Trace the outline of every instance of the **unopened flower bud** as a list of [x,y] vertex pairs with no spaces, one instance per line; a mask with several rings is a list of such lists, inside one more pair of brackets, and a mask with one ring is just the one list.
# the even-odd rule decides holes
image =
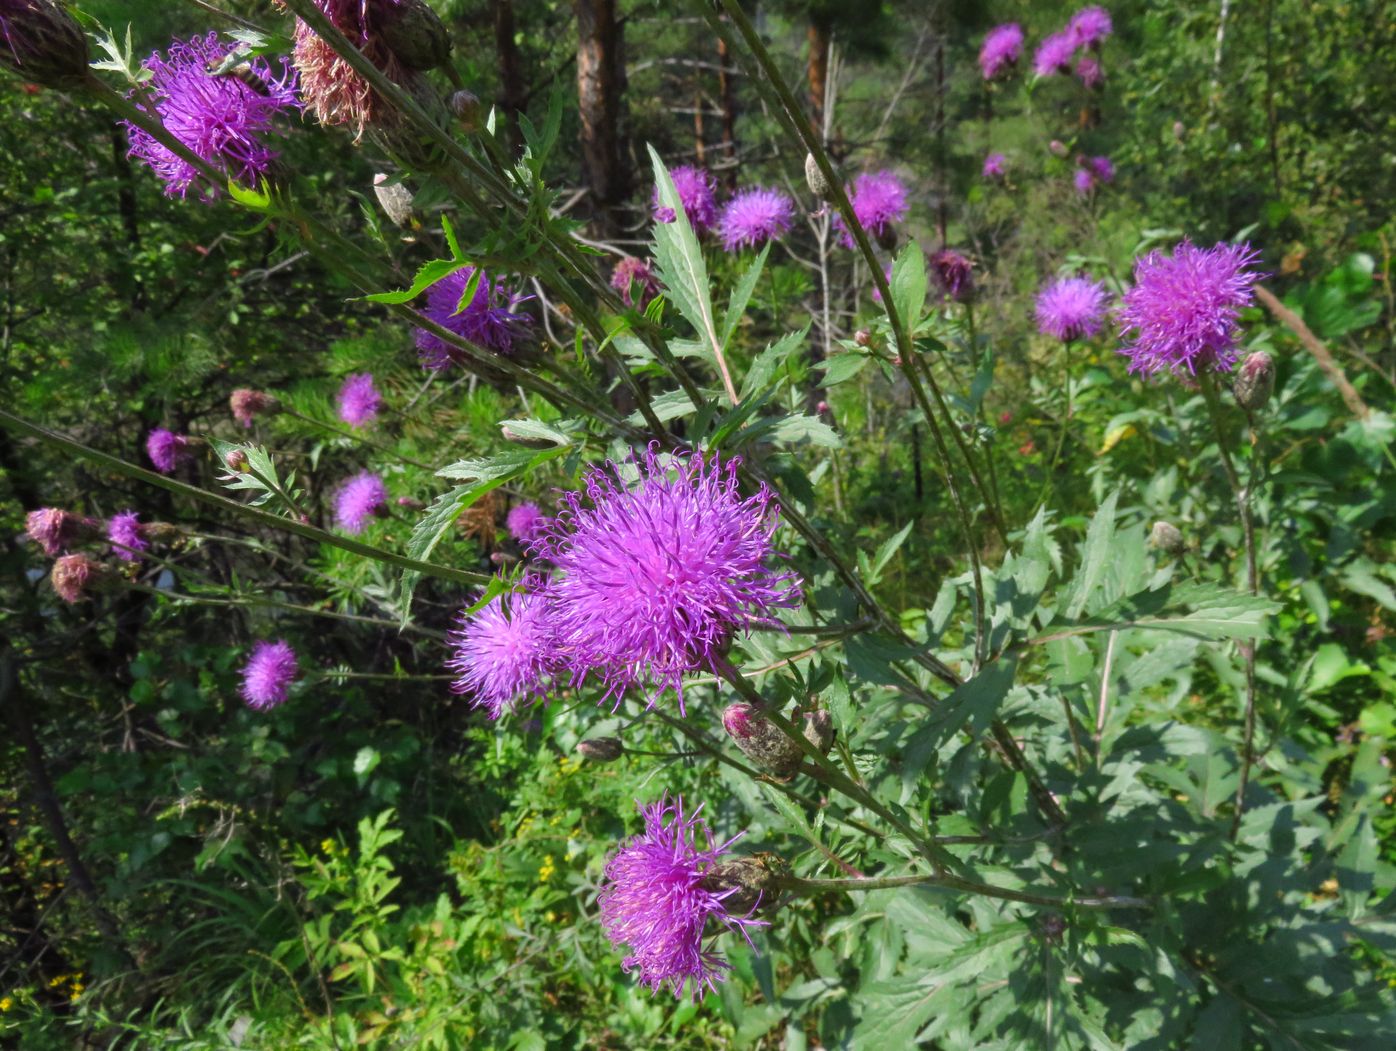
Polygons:
[[389,182],[389,176],[383,173],[376,173],[373,182],[374,194],[389,219],[398,227],[407,226],[411,219],[414,196],[406,186],[399,182]]
[[395,501],[397,506],[410,510],[420,510],[424,509],[425,505],[422,501],[410,496],[400,496]]
[[821,401],[817,403],[816,409],[816,413],[821,415],[830,413],[830,407],[827,401]]
[[799,746],[789,739],[781,729],[763,715],[759,708],[744,702],[737,702],[727,707],[722,714],[723,726],[738,748],[759,768],[777,778],[786,779],[793,777],[799,767],[802,756]]
[[1057,157],[1065,157],[1068,151],[1066,146],[1058,140],[1053,139],[1049,143],[1048,150]]
[[855,332],[854,341],[858,346],[866,348],[870,346],[872,341],[871,333],[866,329],[860,329]]
[[1271,357],[1266,351],[1254,351],[1242,362],[1233,384],[1233,393],[1239,406],[1247,412],[1252,414],[1261,410],[1268,402],[1274,389],[1275,379],[1275,367]]
[[451,94],[448,100],[448,105],[451,112],[460,123],[466,132],[473,132],[478,129],[481,115],[481,104],[479,98],[473,93],[467,90],[460,90]]
[[556,447],[556,443],[548,439],[523,435],[506,424],[501,424],[501,434],[505,440],[529,449],[548,449]]
[[817,163],[812,153],[806,156],[805,167],[805,174],[808,187],[815,197],[822,201],[831,202],[834,198],[834,191],[832,186]]
[[71,604],[77,603],[85,597],[88,589],[100,580],[102,572],[102,566],[82,553],[63,555],[55,561],[50,574],[50,580],[55,592],[65,602]]
[[174,544],[184,538],[184,532],[178,525],[159,521],[140,524],[140,533],[143,538],[152,542],[165,545]]
[[832,747],[836,733],[831,713],[826,710],[816,710],[805,714],[804,719],[803,736],[822,754],[827,755]]
[[395,6],[384,5],[386,15],[382,29],[382,38],[397,59],[407,68],[420,71],[430,70],[444,65],[449,61],[452,45],[447,30],[433,9],[423,0],[398,0]]
[[620,739],[613,737],[598,737],[584,740],[578,743],[577,750],[584,758],[592,762],[605,763],[617,760],[624,753],[624,745]]
[[1185,135],[1185,126],[1182,121],[1175,121],[1172,127],[1172,132],[1174,139],[1181,142]]
[[87,40],[81,28],[63,4],[53,0],[7,0],[0,8],[0,64],[14,70],[25,80],[51,88],[62,89],[79,86],[89,77]]
[[1176,555],[1182,553],[1185,549],[1185,540],[1182,533],[1175,526],[1168,522],[1160,520],[1153,525],[1150,535],[1150,541],[1154,547],[1170,555]]
[[778,896],[778,878],[787,867],[777,855],[763,852],[752,856],[736,858],[713,866],[702,877],[701,884],[704,890],[724,895],[723,902],[726,912],[733,915],[750,914],[759,908],[765,909],[773,906]]
[[246,472],[249,468],[249,462],[245,452],[241,449],[233,449],[225,456],[225,463],[229,470],[236,472]]

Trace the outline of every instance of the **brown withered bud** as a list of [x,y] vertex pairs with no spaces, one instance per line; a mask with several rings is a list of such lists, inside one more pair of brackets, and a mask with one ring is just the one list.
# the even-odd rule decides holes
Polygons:
[[803,753],[797,745],[756,707],[744,702],[736,702],[725,709],[722,715],[723,726],[738,748],[762,771],[780,779],[788,779],[794,776],[799,767]]
[[181,541],[184,537],[184,531],[176,525],[169,522],[154,522],[141,524],[140,531],[142,537],[157,544],[170,545]]
[[803,736],[822,754],[827,756],[833,745],[836,734],[831,713],[826,710],[817,710],[804,714]]
[[1264,351],[1255,351],[1246,357],[1239,368],[1233,384],[1233,393],[1239,406],[1248,413],[1254,414],[1264,408],[1273,393],[1275,381],[1275,367],[1272,357]]
[[52,0],[6,0],[0,8],[0,64],[12,69],[25,80],[50,88],[61,89],[80,87],[89,77],[89,55],[87,41],[82,29],[63,4]]
[[276,399],[271,395],[261,391],[245,388],[237,388],[231,394],[229,400],[230,410],[236,421],[250,429],[256,416],[260,414],[275,412],[278,407]]
[[617,760],[624,752],[624,745],[620,739],[613,737],[598,737],[584,740],[578,743],[577,750],[584,758],[592,762],[605,763]]
[[63,555],[54,562],[50,576],[50,581],[58,597],[68,604],[74,604],[85,598],[90,590],[102,581],[105,571],[101,564],[81,553]]
[[787,867],[782,859],[771,853],[760,853],[752,856],[738,858],[713,866],[701,879],[702,888],[716,894],[731,892],[723,901],[726,911],[731,915],[748,914],[758,910],[765,912],[774,906],[778,898],[778,880]]
[[467,90],[459,90],[451,94],[448,100],[448,106],[451,112],[461,125],[464,131],[471,133],[479,129],[482,108],[479,98],[473,93]]
[[808,187],[813,195],[820,200],[826,202],[832,202],[835,196],[833,187],[820,168],[812,154],[807,154],[805,165],[805,175]]
[[1150,541],[1153,546],[1170,555],[1176,555],[1182,553],[1186,546],[1184,535],[1174,526],[1168,522],[1160,520],[1153,525],[1150,535]]
[[402,65],[410,69],[424,71],[443,66],[449,61],[452,45],[448,31],[432,8],[422,0],[400,0],[396,5],[385,9],[386,16],[382,26],[383,41]]
[[406,186],[399,182],[389,182],[389,176],[383,173],[375,173],[373,181],[374,194],[390,221],[400,227],[408,225],[411,221],[414,196]]

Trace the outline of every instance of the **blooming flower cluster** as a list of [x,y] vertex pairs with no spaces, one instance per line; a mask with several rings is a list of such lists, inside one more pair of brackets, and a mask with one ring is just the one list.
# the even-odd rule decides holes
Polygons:
[[1115,169],[1112,161],[1106,156],[1086,157],[1078,158],[1078,166],[1073,177],[1073,183],[1078,193],[1083,196],[1088,196],[1100,185],[1113,182],[1115,175]]
[[[850,204],[858,222],[869,235],[876,238],[891,236],[893,224],[904,218],[908,210],[908,192],[901,180],[890,170],[858,174],[847,189]],[[834,217],[834,227],[840,231],[842,245],[852,249],[856,242],[840,216]]]
[[536,504],[527,502],[514,506],[506,515],[506,527],[514,540],[521,544],[531,543],[547,525],[547,516]]
[[[513,293],[499,280],[482,273],[473,295],[468,303],[462,304],[461,300],[475,271],[474,267],[466,266],[435,283],[427,292],[424,313],[430,321],[475,345],[505,355],[511,354],[532,323],[529,316],[517,308],[532,297]],[[417,328],[414,337],[423,368],[439,371],[464,359],[460,350],[426,328]]]
[[982,176],[987,179],[1001,179],[1006,175],[1007,167],[1007,159],[1004,154],[997,152],[992,152],[985,156],[982,167]]
[[[1102,7],[1092,6],[1076,11],[1065,28],[1042,39],[1034,53],[1032,66],[1035,76],[1042,77],[1070,73],[1075,60],[1075,73],[1085,86],[1094,88],[1104,81],[1104,71],[1098,59],[1090,54],[1078,56],[1081,51],[1098,51],[1103,41],[1111,35],[1113,28],[1110,14]],[[1022,48],[1022,32],[1016,25],[998,27],[987,36],[980,54],[980,63],[985,79],[993,79],[1017,60]],[[996,35],[1010,29],[1017,30],[1017,50],[1011,61],[1001,61],[992,65],[990,61],[1005,46]],[[992,40],[996,49],[989,48]]]
[[[696,235],[701,235],[715,223],[717,215],[715,183],[711,175],[704,169],[686,165],[676,167],[669,172],[686,216]],[[658,186],[652,195],[652,209],[655,220],[662,223],[673,223],[676,218],[674,211],[660,203]]]
[[929,257],[930,271],[942,294],[958,302],[967,301],[973,294],[973,264],[968,258],[952,249],[945,248],[934,253]]
[[[778,517],[766,488],[744,498],[735,475],[739,461],[702,454],[663,456],[653,450],[625,465],[609,464],[589,472],[582,491],[563,494],[558,515],[533,529],[529,550],[552,574],[528,582],[529,603],[500,604],[468,618],[455,635],[451,669],[462,673],[457,686],[493,715],[511,708],[548,676],[567,676],[575,684],[591,678],[617,706],[627,688],[644,688],[650,704],[672,687],[683,707],[682,676],[712,666],[733,634],[773,620],[774,610],[800,602],[799,580],[769,567]],[[639,476],[628,485],[625,474],[633,469]]]
[[1149,376],[1164,371],[1193,375],[1202,371],[1229,371],[1235,363],[1239,312],[1252,302],[1255,284],[1262,275],[1252,268],[1260,256],[1247,244],[1219,244],[1204,250],[1185,240],[1168,255],[1155,251],[1135,261],[1134,286],[1124,294],[1118,320],[1120,336],[1125,345],[1118,352],[1129,358],[1129,371]]
[[107,535],[112,544],[112,554],[123,561],[138,562],[149,545],[142,533],[137,512],[128,510],[113,516],[107,524]]
[[643,310],[660,292],[660,283],[646,262],[634,257],[626,256],[618,261],[613,268],[610,284],[619,293],[625,305]]
[[1061,341],[1068,342],[1093,336],[1102,331],[1110,295],[1103,285],[1087,278],[1073,276],[1053,280],[1044,285],[1036,299],[1035,314],[1039,332]]
[[291,685],[299,671],[296,653],[284,639],[273,642],[258,641],[242,671],[241,695],[250,708],[260,711],[268,710],[285,702]]
[[154,428],[147,437],[146,446],[147,455],[158,472],[167,474],[172,473],[188,455],[187,448],[191,440],[186,436],[176,434],[164,428]]
[[637,974],[639,982],[655,991],[667,986],[680,999],[687,989],[695,1002],[724,979],[731,966],[717,951],[704,945],[705,932],[710,926],[738,933],[751,945],[751,931],[767,923],[731,909],[728,901],[739,888],[714,889],[709,878],[738,836],[718,844],[706,822],[700,818],[701,806],[686,815],[682,798],[664,798],[640,808],[645,830],[624,843],[606,866],[598,901],[603,927],[612,944],[629,950],[622,967]]
[[387,515],[388,494],[385,484],[379,476],[369,471],[363,471],[344,482],[336,492],[334,514],[336,525],[353,535],[361,533],[370,518]]
[[786,234],[792,226],[795,213],[795,202],[786,194],[778,190],[756,187],[751,187],[738,192],[724,205],[718,225],[718,234],[726,251],[735,252],[748,247],[754,248]]
[[381,403],[381,397],[374,385],[373,376],[369,373],[355,373],[346,377],[338,391],[337,400],[338,415],[341,421],[355,428],[366,427],[376,419]]
[[994,27],[985,36],[978,59],[984,80],[994,80],[1017,64],[1023,55],[1024,34],[1020,25],[1016,23],[1009,23]]
[[[143,104],[146,99],[171,135],[207,164],[242,184],[254,184],[267,172],[276,154],[264,141],[279,114],[299,109],[296,75],[283,58],[279,75],[264,57],[243,59],[228,73],[213,73],[234,49],[212,33],[186,41],[174,40],[165,53],[154,52],[142,65],[151,75],[141,90],[131,96]],[[220,187],[207,181],[195,166],[141,128],[128,122],[129,155],[142,160],[160,177],[167,195],[183,197],[194,187],[205,200],[217,196]]]

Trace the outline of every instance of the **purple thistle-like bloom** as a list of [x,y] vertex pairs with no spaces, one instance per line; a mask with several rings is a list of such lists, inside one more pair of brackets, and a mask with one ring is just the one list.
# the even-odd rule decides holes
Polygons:
[[1007,160],[1004,154],[997,152],[992,152],[986,156],[983,162],[982,174],[985,179],[1001,179],[1006,175]]
[[[216,33],[184,41],[174,40],[165,54],[154,52],[142,65],[153,74],[144,86],[153,103],[154,111],[170,133],[198,157],[241,184],[254,185],[267,170],[277,154],[262,141],[281,111],[298,110],[296,75],[283,58],[279,79],[265,58],[250,58],[243,61],[260,85],[259,90],[235,74],[215,75],[211,72],[235,47],[220,42]],[[203,199],[213,199],[221,188],[206,181],[192,164],[180,157],[142,129],[128,122],[129,155],[144,160],[165,184],[165,195],[184,197],[196,185]],[[134,92],[130,96],[139,102],[144,95]]]
[[250,708],[260,711],[265,711],[284,703],[288,696],[288,691],[298,672],[297,658],[293,649],[284,639],[273,642],[261,641],[256,643],[242,673],[241,695]]
[[984,80],[992,80],[1017,64],[1023,55],[1024,34],[1020,25],[1016,23],[1008,23],[994,27],[986,34],[979,55],[978,60]]
[[516,712],[525,698],[541,698],[555,652],[546,594],[515,594],[497,597],[471,616],[463,616],[447,638],[454,651],[445,667],[459,676],[451,685],[452,692],[471,696],[472,707],[485,708],[490,719],[499,719],[505,711]]
[[1164,370],[1195,375],[1199,368],[1228,372],[1235,363],[1239,311],[1253,301],[1253,287],[1262,275],[1250,268],[1260,257],[1248,244],[1218,244],[1204,251],[1185,239],[1169,256],[1155,251],[1135,260],[1134,286],[1124,294],[1118,321],[1121,339],[1127,344],[1118,351],[1130,359],[1129,371],[1149,376]]
[[1097,47],[1112,34],[1113,28],[1111,17],[1102,6],[1090,6],[1082,9],[1074,14],[1068,24],[1066,31],[1077,47]]
[[967,257],[951,249],[946,248],[933,253],[929,258],[931,271],[938,286],[943,294],[958,302],[963,302],[971,297],[974,289],[972,268],[973,264]]
[[107,535],[112,544],[112,554],[123,561],[136,562],[141,561],[141,553],[149,547],[148,543],[143,537],[137,513],[129,510],[113,516],[109,521],[107,527]]
[[1081,56],[1076,62],[1075,75],[1086,88],[1094,89],[1104,83],[1105,77],[1102,65],[1097,58],[1089,54]]
[[379,476],[369,471],[364,471],[347,480],[337,491],[335,497],[335,523],[347,532],[355,535],[361,532],[370,517],[381,517],[387,514],[388,493],[384,483]]
[[704,948],[704,934],[710,920],[740,934],[751,946],[750,929],[767,925],[764,921],[730,912],[724,901],[738,889],[715,891],[705,886],[705,876],[711,872],[739,836],[720,844],[700,816],[702,806],[685,816],[682,797],[664,797],[649,806],[638,806],[646,824],[643,832],[624,842],[607,864],[598,901],[603,929],[613,945],[630,949],[622,964],[626,972],[635,971],[639,982],[655,992],[666,985],[680,1000],[691,983],[691,996],[695,1002],[724,979],[730,966],[718,952]]
[[275,399],[263,392],[247,388],[237,388],[231,394],[229,400],[230,409],[234,418],[246,428],[251,427],[257,415],[275,407]]
[[1086,159],[1085,165],[1099,182],[1107,184],[1113,182],[1115,175],[1115,169],[1112,161],[1107,156],[1096,156]]
[[31,539],[40,545],[44,552],[50,556],[56,556],[77,538],[79,519],[65,510],[54,508],[42,508],[29,512],[26,516],[26,532]]
[[[700,235],[714,224],[717,215],[714,180],[705,169],[684,165],[672,169],[669,173],[694,233]],[[655,220],[662,223],[672,223],[676,217],[673,210],[660,204],[658,187],[655,187],[652,199],[652,209]]]
[[527,544],[534,540],[547,525],[547,515],[534,503],[522,503],[510,509],[506,516],[506,527],[515,541],[521,544]]
[[[893,223],[902,219],[908,212],[908,192],[901,180],[888,169],[878,172],[867,172],[859,174],[847,190],[851,205],[858,223],[874,238],[891,233]],[[846,228],[841,215],[835,215],[833,224],[841,233],[841,243],[848,248],[855,247],[854,239]]]
[[190,441],[186,436],[178,435],[164,428],[155,428],[149,433],[146,443],[147,455],[158,472],[168,474],[174,471],[182,459],[187,456],[186,449]]
[[[460,301],[474,272],[474,267],[466,266],[435,283],[427,292],[424,313],[433,322],[476,345],[506,355],[512,353],[516,342],[532,322],[526,314],[515,309],[533,297],[514,294],[498,279],[492,281],[487,274],[482,274],[474,295],[464,309],[460,309]],[[439,371],[463,359],[460,351],[426,329],[417,328],[414,336],[423,368]]]
[[1065,31],[1047,36],[1039,45],[1035,52],[1033,63],[1035,74],[1040,77],[1069,72],[1071,64],[1077,49],[1077,43],[1070,33]]
[[61,600],[69,604],[74,604],[82,600],[86,595],[88,586],[94,582],[94,577],[100,577],[101,565],[80,552],[63,555],[55,560],[50,572],[50,583]]
[[586,479],[585,492],[563,494],[563,509],[534,544],[534,554],[555,564],[558,574],[549,587],[560,656],[576,682],[593,673],[618,707],[625,688],[642,683],[651,705],[667,687],[676,690],[683,711],[682,675],[712,666],[733,633],[756,624],[771,624],[775,608],[797,606],[801,596],[798,578],[766,568],[779,518],[768,488],[743,499],[735,476],[739,461],[700,453],[663,458],[652,447],[644,459],[634,458],[641,477],[633,489],[626,485],[616,464],[594,469]]
[[659,281],[646,262],[634,257],[627,256],[618,261],[613,268],[610,284],[620,295],[625,305],[643,310],[659,293],[661,288]]
[[747,247],[755,248],[788,232],[793,224],[795,205],[789,196],[778,190],[752,186],[739,192],[731,198],[723,208],[717,229],[725,251],[734,252]]
[[347,376],[340,388],[337,397],[338,417],[345,423],[355,428],[367,426],[376,419],[381,403],[381,397],[374,386],[373,376],[369,373],[360,373]]
[[1073,176],[1073,184],[1077,193],[1082,196],[1089,196],[1095,188],[1096,182],[1094,174],[1086,168],[1077,168]]
[[1035,314],[1039,332],[1065,342],[1091,337],[1099,333],[1103,328],[1109,294],[1103,285],[1083,277],[1072,277],[1053,279],[1043,286],[1036,299]]

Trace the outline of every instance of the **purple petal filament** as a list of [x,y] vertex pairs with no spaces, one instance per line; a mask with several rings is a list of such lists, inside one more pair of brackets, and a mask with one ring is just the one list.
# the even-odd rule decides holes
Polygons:
[[296,655],[290,645],[283,639],[274,642],[260,641],[256,643],[242,673],[241,695],[250,708],[260,711],[265,711],[286,702],[290,686],[296,677],[298,668]]

